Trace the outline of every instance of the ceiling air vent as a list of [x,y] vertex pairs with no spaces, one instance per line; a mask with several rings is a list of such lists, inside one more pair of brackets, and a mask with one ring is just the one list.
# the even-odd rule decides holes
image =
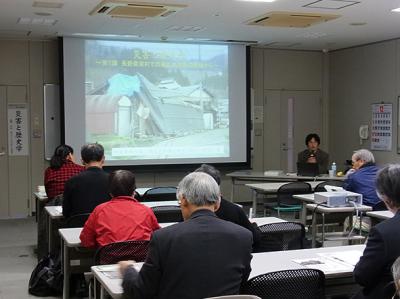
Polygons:
[[253,19],[247,22],[248,25],[268,26],[275,27],[288,27],[303,28],[311,26],[320,23],[329,21],[340,17],[340,15],[326,14],[309,13],[287,12],[271,12]]
[[106,15],[111,17],[126,18],[142,19],[151,18],[165,18],[176,13],[186,7],[186,5],[165,4],[157,3],[136,2],[119,0],[104,0],[99,4],[88,14],[93,15]]

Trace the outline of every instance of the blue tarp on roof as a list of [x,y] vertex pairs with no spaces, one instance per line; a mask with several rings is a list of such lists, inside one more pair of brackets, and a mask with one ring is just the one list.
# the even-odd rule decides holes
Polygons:
[[108,95],[120,95],[120,96],[124,95],[130,97],[132,96],[134,92],[139,92],[140,90],[140,82],[139,78],[135,75],[136,76],[132,76],[121,74],[116,74],[111,77],[108,81],[109,86],[107,92]]

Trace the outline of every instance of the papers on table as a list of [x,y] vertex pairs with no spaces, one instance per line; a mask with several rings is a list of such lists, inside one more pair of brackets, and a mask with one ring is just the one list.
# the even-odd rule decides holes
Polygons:
[[347,251],[343,252],[319,253],[317,257],[300,259],[293,259],[294,262],[299,264],[307,268],[317,269],[322,271],[326,274],[333,273],[353,271],[354,267],[358,261],[362,253],[363,252],[357,251]]
[[359,251],[354,250],[352,251],[339,252],[327,253],[320,253],[320,255],[324,256],[331,259],[345,263],[350,265],[355,266],[358,262],[362,253]]
[[98,268],[102,274],[111,279],[117,279],[121,278],[121,273],[120,275],[119,269],[117,265],[105,265],[103,266],[98,266]]
[[62,206],[56,206],[55,209],[57,212],[57,213],[62,214]]
[[[97,266],[97,268],[102,274],[111,279],[120,279],[122,278],[119,270],[119,266],[116,264],[112,264],[114,265],[105,265]],[[137,262],[139,263],[135,263],[133,267],[135,268],[135,270],[139,272],[143,264],[142,262]]]

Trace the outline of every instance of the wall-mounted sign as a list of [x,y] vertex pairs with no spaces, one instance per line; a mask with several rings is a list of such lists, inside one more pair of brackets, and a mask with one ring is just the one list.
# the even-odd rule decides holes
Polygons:
[[391,151],[392,149],[392,104],[386,104],[382,103],[380,104],[372,104],[372,114],[371,137],[371,150]]
[[26,104],[8,104],[8,134],[9,156],[25,156],[29,155],[29,145],[28,122],[28,110]]

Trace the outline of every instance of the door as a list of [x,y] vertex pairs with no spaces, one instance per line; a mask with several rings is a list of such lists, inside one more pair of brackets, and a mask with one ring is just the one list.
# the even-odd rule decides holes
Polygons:
[[6,86],[0,86],[0,118],[1,122],[0,127],[0,191],[0,218],[7,218],[9,215],[9,199],[8,197],[9,193],[8,188],[9,184],[8,158],[7,151],[8,147],[7,138],[7,111],[6,90]]
[[273,169],[280,169],[286,172],[296,172],[297,153],[305,148],[304,138],[309,133],[318,133],[321,137],[322,127],[322,104],[320,91],[294,91],[286,90],[282,91],[272,90],[265,90],[265,96],[266,118],[264,122],[264,130],[265,134],[264,145],[264,170]]
[[8,132],[8,111],[11,105],[22,104],[28,111],[27,98],[27,91],[26,86],[0,86],[0,121],[2,122],[0,126],[0,186],[1,190],[0,195],[0,218],[14,218],[25,217],[29,215],[30,182],[29,175],[30,171],[29,166],[29,121],[28,117],[29,113],[23,114],[27,116],[23,120],[28,127],[25,137],[26,152],[22,155],[15,154],[11,154],[9,148],[10,146]]

